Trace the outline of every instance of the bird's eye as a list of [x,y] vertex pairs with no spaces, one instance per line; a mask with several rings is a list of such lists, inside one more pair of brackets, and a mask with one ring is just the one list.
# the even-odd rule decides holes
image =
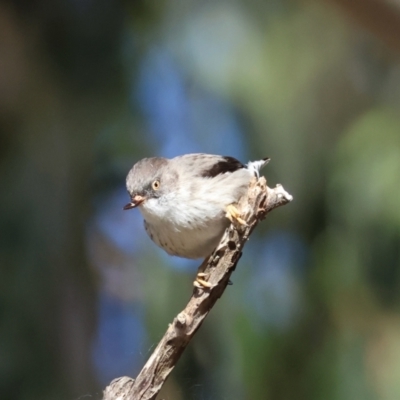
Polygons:
[[154,190],[158,190],[160,186],[160,182],[157,180],[155,180],[152,184],[153,191]]

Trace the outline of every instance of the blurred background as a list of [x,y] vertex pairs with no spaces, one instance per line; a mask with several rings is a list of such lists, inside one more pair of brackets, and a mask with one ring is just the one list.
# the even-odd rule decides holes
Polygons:
[[197,262],[170,257],[154,246],[145,233],[138,210],[121,211],[128,200],[124,178],[134,162],[145,156],[159,155],[169,157],[193,151],[235,156],[243,162],[269,156],[273,161],[263,170],[271,187],[280,182],[294,197],[293,203],[270,214],[251,238],[229,287],[181,358],[159,397],[174,400],[399,399],[400,389],[400,1],[394,0],[246,0],[184,1],[170,0],[121,2],[109,0],[1,0],[0,5],[0,396],[2,400],[67,400],[101,399],[103,389],[114,377],[137,374],[175,315],[183,308],[191,294]]

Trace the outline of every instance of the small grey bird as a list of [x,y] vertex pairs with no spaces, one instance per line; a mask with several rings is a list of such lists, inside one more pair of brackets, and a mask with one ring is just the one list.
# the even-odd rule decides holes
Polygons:
[[235,219],[243,224],[234,205],[246,192],[252,178],[259,175],[260,169],[269,162],[269,157],[259,161],[249,162],[246,166],[233,157],[198,153],[183,155],[170,159],[158,157],[145,158],[136,163],[127,175],[126,184],[131,200],[124,208],[124,210],[138,207],[144,218],[145,229],[152,240],[169,254],[189,259],[204,258],[209,256],[216,247],[229,223]]

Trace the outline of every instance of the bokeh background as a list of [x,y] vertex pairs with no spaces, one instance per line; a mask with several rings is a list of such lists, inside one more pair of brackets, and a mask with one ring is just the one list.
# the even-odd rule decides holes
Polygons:
[[193,340],[165,386],[161,399],[337,400],[371,399],[400,399],[400,2],[396,0],[239,0],[191,1],[166,0],[121,2],[114,0],[1,0],[0,9],[0,399],[4,400],[67,400],[102,399],[102,389],[116,376],[137,374],[172,319],[182,309],[190,295],[197,263],[167,256],[150,242],[144,231],[138,211],[122,212],[128,198],[124,185],[125,175],[137,159],[153,155],[172,156],[193,151],[233,155],[243,161],[269,156],[272,160],[264,172],[271,186],[280,183],[295,197],[291,204],[273,212],[252,237],[229,288]]

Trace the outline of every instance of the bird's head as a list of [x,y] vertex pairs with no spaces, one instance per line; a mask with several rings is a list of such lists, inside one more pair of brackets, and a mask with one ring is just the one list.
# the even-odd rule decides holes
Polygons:
[[145,158],[136,163],[129,172],[126,179],[126,186],[131,199],[130,203],[126,204],[123,208],[125,210],[131,209],[139,206],[151,199],[157,199],[165,193],[167,188],[165,184],[166,182],[164,171],[165,168],[168,163],[167,159],[159,157],[155,157],[151,158]]

